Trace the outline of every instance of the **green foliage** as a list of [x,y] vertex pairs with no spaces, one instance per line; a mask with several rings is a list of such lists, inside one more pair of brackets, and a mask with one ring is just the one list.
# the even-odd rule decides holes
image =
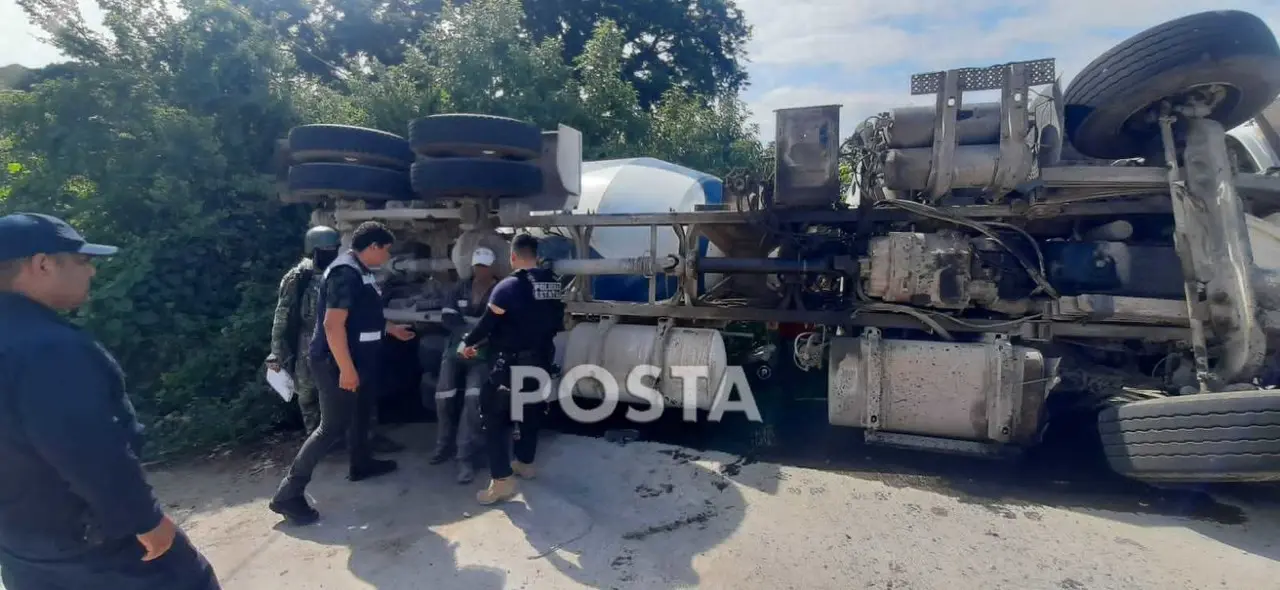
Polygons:
[[561,41],[566,61],[573,61],[586,52],[596,33],[595,27],[600,18],[616,22],[626,50],[620,69],[623,79],[635,87],[640,104],[647,109],[658,103],[667,91],[676,88],[704,98],[737,93],[746,85],[745,46],[751,32],[741,11],[733,0],[543,0],[525,2],[526,24],[535,39],[557,38]]
[[699,170],[723,174],[736,168],[750,166],[757,162],[763,149],[759,142],[757,126],[748,122],[748,115],[744,106],[736,97],[729,95],[720,97],[711,103],[710,108],[698,97],[673,89],[666,94],[657,109],[646,145],[646,152]]
[[[300,254],[307,210],[277,203],[271,166],[276,142],[297,124],[318,122],[363,125],[403,134],[410,119],[441,112],[477,112],[521,118],[550,129],[563,122],[584,132],[585,158],[596,159],[649,155],[720,175],[758,161],[762,150],[742,104],[730,90],[741,82],[728,79],[711,85],[717,94],[701,94],[697,83],[674,84],[650,107],[632,76],[630,22],[573,13],[592,24],[581,48],[569,50],[561,37],[530,32],[527,11],[517,0],[474,0],[458,6],[446,3],[401,17],[324,16],[283,33],[281,22],[301,23],[305,0],[279,3],[280,13],[265,14],[268,4],[232,5],[220,0],[185,0],[183,17],[173,17],[158,0],[102,0],[110,36],[87,29],[65,0],[20,0],[23,7],[72,61],[36,78],[26,92],[0,92],[0,213],[31,209],[63,216],[93,239],[120,245],[123,253],[101,264],[91,301],[76,317],[115,352],[126,370],[137,409],[150,429],[151,454],[179,452],[250,439],[276,426],[285,408],[261,381],[278,281]],[[342,67],[317,76],[300,58],[298,36],[304,34]],[[343,34],[397,27],[432,14],[420,36],[350,39]],[[398,2],[361,0],[360,7],[397,6]],[[364,54],[360,61],[347,54],[358,46]]]
[[[734,0],[532,0],[523,4],[520,28],[537,47],[552,39],[563,63],[575,64],[589,49],[599,21],[607,19],[615,23],[627,53],[619,55],[621,77],[636,89],[639,104],[650,109],[668,89],[677,88],[705,97],[738,92],[746,85],[745,46],[751,31]],[[350,71],[362,71],[368,61],[389,66],[411,62],[419,35],[444,20],[457,19],[456,9],[443,0],[232,0],[233,4],[250,14],[286,40],[302,70],[332,83]],[[451,5],[466,8],[468,3],[486,4],[488,0],[457,0]],[[511,36],[502,29],[502,39]]]

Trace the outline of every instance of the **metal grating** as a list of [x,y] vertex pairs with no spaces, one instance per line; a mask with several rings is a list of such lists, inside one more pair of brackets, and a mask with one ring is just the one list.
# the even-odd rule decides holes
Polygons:
[[[1008,68],[1015,63],[1020,63],[1026,66],[1028,86],[1053,83],[1055,77],[1055,58],[1044,59],[996,65],[984,68],[959,68],[959,91],[993,90],[1002,88]],[[911,79],[911,95],[935,94],[942,88],[946,74],[945,70],[913,75]]]

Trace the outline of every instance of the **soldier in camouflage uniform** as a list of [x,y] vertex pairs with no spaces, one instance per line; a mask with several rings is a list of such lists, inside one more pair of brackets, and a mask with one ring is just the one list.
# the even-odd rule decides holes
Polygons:
[[271,353],[267,359],[267,366],[275,370],[284,369],[294,378],[296,395],[307,432],[313,431],[320,424],[320,411],[317,391],[313,382],[310,364],[306,352],[316,324],[316,305],[324,271],[337,256],[341,245],[341,235],[332,228],[320,226],[308,230],[304,239],[305,257],[284,275],[279,288],[279,297],[273,320],[271,344]]

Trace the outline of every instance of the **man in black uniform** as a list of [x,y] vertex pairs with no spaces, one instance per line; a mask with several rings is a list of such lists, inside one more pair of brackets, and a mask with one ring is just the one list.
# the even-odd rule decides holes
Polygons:
[[14,214],[0,218],[0,568],[6,590],[217,590],[220,586],[210,565],[159,506],[136,455],[142,430],[126,392],[123,372],[112,356],[91,337],[58,315],[79,307],[86,301],[93,272],[92,257],[115,254],[115,247],[88,244],[71,226],[56,218],[37,214]]
[[348,480],[358,481],[392,472],[398,467],[394,461],[374,459],[369,448],[369,417],[378,394],[379,359],[384,332],[406,342],[414,337],[406,326],[388,323],[384,318],[380,290],[370,268],[386,264],[395,237],[383,224],[367,221],[353,232],[351,249],[334,260],[325,271],[317,306],[317,323],[309,350],[315,382],[320,393],[321,421],[299,451],[268,507],[295,524],[311,524],[320,517],[303,494],[317,464],[332,447],[345,436],[349,455]]
[[533,478],[538,429],[546,411],[546,400],[525,406],[514,446],[515,461],[510,460],[509,451],[513,409],[512,388],[518,385],[531,392],[538,384],[513,384],[510,370],[512,366],[535,366],[554,373],[554,337],[563,327],[564,306],[561,297],[561,285],[552,272],[537,266],[538,239],[530,235],[522,234],[513,239],[511,249],[511,266],[514,272],[494,287],[486,310],[476,328],[464,338],[463,357],[476,356],[476,346],[486,339],[495,358],[489,379],[481,389],[481,406],[491,478],[490,486],[476,495],[481,504],[487,505],[511,499],[517,493],[513,474],[528,479]]

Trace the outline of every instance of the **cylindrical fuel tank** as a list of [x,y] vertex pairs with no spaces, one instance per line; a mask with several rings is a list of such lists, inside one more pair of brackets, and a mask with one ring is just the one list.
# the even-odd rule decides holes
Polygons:
[[[647,404],[645,399],[628,391],[627,385],[629,373],[637,366],[652,365],[661,369],[661,376],[655,389],[664,397],[666,407],[683,407],[683,381],[672,372],[671,367],[691,367],[706,368],[707,379],[699,379],[696,388],[696,408],[709,410],[727,370],[728,360],[723,338],[717,330],[671,327],[661,341],[658,326],[619,324],[582,323],[557,337],[557,356],[562,376],[579,365],[596,365],[611,374],[619,387],[619,402]],[[575,396],[593,399],[604,399],[604,391],[594,379],[582,379],[576,385]]]
[[[884,176],[885,187],[892,190],[926,190],[928,186],[928,179],[932,164],[932,152],[930,148],[890,149],[885,157]],[[953,161],[953,178],[951,188],[985,188],[993,182],[999,155],[999,145],[969,145],[957,147],[954,152]]]
[[[890,119],[892,123],[888,130],[888,147],[894,149],[919,148],[929,148],[933,145],[936,116],[936,106],[901,107],[890,111]],[[958,145],[999,144],[1001,107],[998,101],[962,106],[957,113],[956,137]]]

